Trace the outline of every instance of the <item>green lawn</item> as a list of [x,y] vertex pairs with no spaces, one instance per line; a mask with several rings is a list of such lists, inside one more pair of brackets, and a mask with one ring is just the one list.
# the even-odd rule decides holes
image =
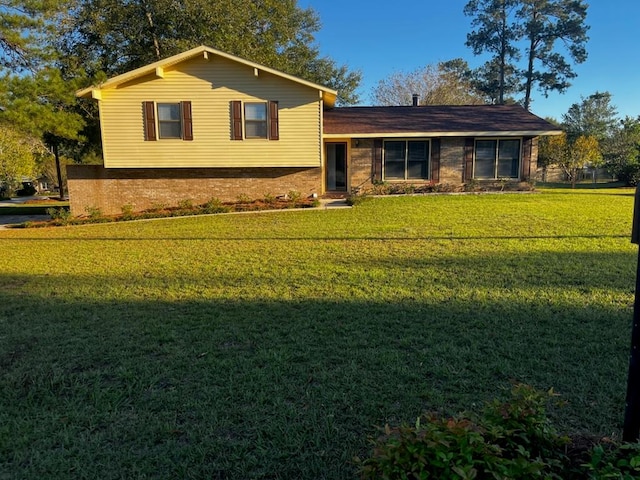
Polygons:
[[0,291],[0,478],[70,478],[343,479],[356,477],[352,457],[368,453],[367,435],[376,434],[376,426],[412,421],[425,409],[450,413],[474,408],[517,381],[560,392],[569,405],[553,413],[563,431],[619,436],[623,412],[637,250],[629,241],[634,194],[631,189],[561,190],[532,194],[376,198],[352,209],[230,215],[73,227],[0,231],[2,287]]

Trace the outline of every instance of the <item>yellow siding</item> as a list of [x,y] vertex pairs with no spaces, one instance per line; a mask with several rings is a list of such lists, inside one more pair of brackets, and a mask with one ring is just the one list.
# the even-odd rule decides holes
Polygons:
[[[321,165],[321,103],[319,91],[261,71],[255,77],[253,68],[211,54],[208,61],[201,57],[164,70],[164,79],[152,75],[112,88],[103,90],[100,110],[105,168],[172,167],[317,167]],[[171,139],[144,141],[142,101],[176,103],[182,101],[192,101],[193,129],[194,141]],[[231,141],[230,104],[231,100],[252,101],[279,101],[279,140],[250,139],[241,141]]]

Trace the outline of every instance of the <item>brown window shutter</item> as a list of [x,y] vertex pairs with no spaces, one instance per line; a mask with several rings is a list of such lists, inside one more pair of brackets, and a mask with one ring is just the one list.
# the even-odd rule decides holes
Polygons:
[[278,101],[269,101],[268,105],[269,111],[269,140],[279,140],[279,124]]
[[430,156],[431,164],[431,170],[430,175],[431,181],[437,183],[441,180],[439,179],[440,167],[440,138],[435,138],[431,140],[431,158]]
[[156,131],[155,110],[155,105],[153,101],[143,101],[144,127],[144,141],[156,141],[157,139]]
[[232,140],[243,140],[242,117],[242,105],[241,101],[231,101],[231,109],[232,131]]
[[191,101],[181,101],[182,121],[182,136],[183,140],[188,141],[193,141],[193,131],[192,110],[192,106]]
[[466,138],[464,148],[464,159],[463,178],[463,182],[471,181],[473,177],[473,158],[475,142],[475,138]]
[[531,178],[531,167],[532,153],[533,137],[526,137],[523,139],[522,150],[522,163],[521,180],[527,180]]
[[374,139],[373,144],[373,181],[382,181],[382,166],[383,144],[383,139]]

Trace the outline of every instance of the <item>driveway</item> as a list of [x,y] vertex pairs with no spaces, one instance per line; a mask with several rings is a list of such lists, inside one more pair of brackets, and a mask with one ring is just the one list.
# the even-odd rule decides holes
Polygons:
[[[0,229],[5,229],[9,225],[20,224],[29,221],[39,221],[50,220],[50,215],[0,215]],[[5,206],[14,206],[22,204],[29,200],[40,199],[43,197],[29,197],[19,197],[0,201],[0,207]]]

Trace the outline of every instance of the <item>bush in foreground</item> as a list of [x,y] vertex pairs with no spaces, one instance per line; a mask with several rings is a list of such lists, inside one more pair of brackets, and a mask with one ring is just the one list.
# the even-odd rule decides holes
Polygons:
[[421,416],[413,426],[385,427],[383,436],[373,441],[373,456],[363,461],[357,460],[361,467],[362,479],[437,479],[441,480],[482,479],[500,480],[515,479],[616,479],[627,480],[640,478],[640,444],[618,444],[609,440],[598,443],[590,451],[570,450],[572,440],[556,431],[546,413],[549,402],[557,396],[551,391],[542,393],[529,386],[520,384],[513,387],[508,401],[495,401],[487,405],[480,414],[466,413],[450,418],[429,414]]

